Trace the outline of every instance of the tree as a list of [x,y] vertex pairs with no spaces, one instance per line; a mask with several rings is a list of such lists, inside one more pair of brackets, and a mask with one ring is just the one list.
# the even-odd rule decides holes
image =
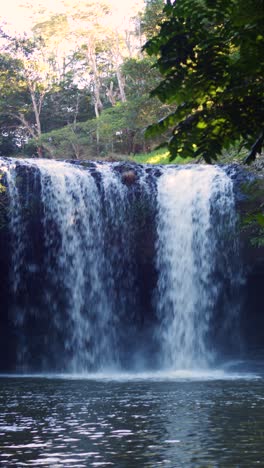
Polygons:
[[32,31],[35,37],[41,37],[46,49],[46,53],[50,67],[53,72],[53,78],[55,82],[61,82],[65,80],[67,72],[71,71],[74,54],[70,53],[68,45],[71,40],[71,32],[67,16],[65,13],[61,14],[50,15],[48,18],[40,19],[33,25]]
[[142,31],[148,39],[152,37],[154,32],[155,35],[159,33],[160,29],[162,23],[165,18],[164,7],[164,0],[145,0],[145,9],[141,21],[141,25]]
[[31,107],[30,96],[28,92],[24,80],[20,77],[21,66],[21,62],[8,54],[9,53],[0,53],[0,124],[1,154],[9,154],[15,152],[16,149],[23,146],[23,144],[29,136],[28,126],[25,126],[22,122],[26,113],[29,115]]
[[[5,45],[3,49],[1,66],[4,78],[10,77],[12,80],[6,79],[7,98],[2,104],[1,114],[13,119],[18,122],[26,131],[31,138],[40,137],[42,132],[41,116],[44,100],[46,95],[52,87],[52,80],[48,63],[45,60],[45,55],[43,45],[41,39],[37,38],[19,37],[11,37],[2,32],[2,36],[6,41]],[[8,71],[7,61],[3,57],[7,57],[9,61],[13,66]],[[16,80],[17,86],[13,86]]]
[[[132,153],[143,150],[146,146],[144,130],[153,120],[161,118],[176,106],[161,105],[158,99],[149,99],[149,91],[160,82],[160,73],[152,68],[154,60],[144,56],[140,48],[141,41],[145,40],[145,25],[150,31],[156,30],[158,18],[161,14],[162,0],[148,0],[146,15],[135,12],[134,18],[127,17],[120,25],[113,21],[114,17],[113,9],[107,0],[100,0],[96,3],[83,0],[73,0],[55,14],[51,14],[46,7],[39,9],[40,3],[36,4],[29,0],[28,6],[33,11],[37,8],[33,23],[32,35],[10,37],[2,31],[5,41],[0,52],[0,85],[2,92],[0,103],[0,146],[10,154],[20,150],[43,156],[57,157],[66,151],[69,157],[84,157],[89,154],[103,155],[108,151],[120,153]],[[151,145],[156,144],[160,141],[152,139]]]
[[92,98],[89,89],[85,88],[79,88],[74,82],[74,77],[70,73],[65,76],[64,81],[54,84],[51,90],[46,94],[42,109],[41,119],[43,132],[47,132],[72,124],[76,126],[77,122],[84,121],[93,117],[93,113]]
[[202,157],[209,163],[224,150],[239,140],[250,152],[245,162],[252,161],[261,150],[264,140],[263,122],[264,112],[264,60],[263,53],[264,37],[263,33],[264,7],[264,0],[179,0],[172,2],[168,0],[164,10],[167,19],[162,23],[159,34],[148,41],[145,46],[146,53],[157,56],[157,66],[164,78],[152,92],[152,96],[156,96],[163,102],[177,105],[176,110],[168,115],[158,123],[151,126],[147,132],[149,137],[171,129],[171,137],[167,143],[173,160],[178,153],[184,157]]
[[[91,93],[86,87],[76,85],[78,70],[81,66],[75,52],[69,56],[55,57],[53,48],[50,52],[45,41],[49,41],[48,33],[42,37],[10,37],[2,31],[2,36],[5,40],[0,57],[0,133],[2,137],[2,151],[15,153],[20,147],[20,151],[29,138],[39,139],[43,133],[71,124],[76,125],[77,121],[82,121],[92,117]],[[37,149],[39,155],[42,156],[42,149],[39,145]],[[52,20],[49,24],[53,24]]]

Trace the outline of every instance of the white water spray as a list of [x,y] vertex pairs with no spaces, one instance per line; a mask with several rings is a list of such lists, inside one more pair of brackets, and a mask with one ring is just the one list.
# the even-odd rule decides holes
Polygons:
[[[135,167],[135,181],[131,184],[124,183],[121,165],[96,163],[83,167],[74,164],[45,160],[18,160],[10,163],[5,160],[0,162],[5,171],[10,202],[9,213],[10,240],[12,245],[10,275],[13,298],[12,315],[20,342],[17,346],[19,368],[28,371],[32,370],[82,372],[149,368],[148,361],[155,368],[172,370],[205,368],[213,362],[215,353],[208,339],[217,313],[219,302],[225,291],[237,287],[238,265],[234,262],[237,246],[235,236],[236,218],[232,181],[221,168],[204,166],[168,167],[162,169]],[[231,319],[230,303],[226,302],[228,311],[221,323],[223,329]],[[34,227],[37,225],[40,239],[31,246]],[[38,291],[31,291],[31,281],[38,285]],[[152,279],[148,284],[146,275],[152,275]]]
[[[158,183],[158,210],[157,267],[159,274],[157,297],[157,308],[161,323],[159,331],[162,346],[161,359],[162,366],[178,369],[183,369],[205,367],[214,361],[214,352],[207,347],[207,336],[221,285],[214,280],[214,274],[219,254],[218,249],[222,240],[228,236],[234,236],[236,221],[234,199],[231,181],[224,171],[216,167],[198,167],[194,166],[181,169],[169,168],[165,169]],[[215,219],[212,215],[212,208],[216,213]],[[235,242],[234,237],[232,237],[232,249]],[[218,224],[214,225],[215,220]]]

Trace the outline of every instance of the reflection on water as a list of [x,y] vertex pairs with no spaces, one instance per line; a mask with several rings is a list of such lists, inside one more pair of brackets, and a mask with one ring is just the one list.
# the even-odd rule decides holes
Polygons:
[[216,375],[214,380],[184,378],[162,380],[161,376],[126,380],[95,379],[31,378],[0,378],[0,466],[69,467],[111,466],[118,467],[154,467],[158,466],[185,467],[244,467],[263,466],[264,454],[264,378],[238,378],[224,379]]

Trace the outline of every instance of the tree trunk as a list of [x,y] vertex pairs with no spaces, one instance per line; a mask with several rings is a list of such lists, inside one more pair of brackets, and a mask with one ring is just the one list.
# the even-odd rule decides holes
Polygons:
[[93,38],[89,36],[88,40],[87,49],[87,59],[92,71],[93,77],[93,86],[94,106],[96,118],[98,118],[103,108],[103,105],[100,96],[100,91],[101,87],[100,78],[97,66],[96,59],[96,53]]
[[122,57],[120,51],[119,36],[117,30],[115,33],[115,46],[113,56],[114,64],[117,78],[120,95],[121,101],[126,103],[125,84],[125,80],[123,76],[122,75],[120,68],[120,64],[123,62]]
[[106,86],[106,95],[108,99],[112,106],[114,106],[116,103],[116,98],[115,93],[113,89],[113,82],[112,80],[108,89]]
[[40,114],[42,106],[43,98],[39,97],[39,101],[37,104],[36,94],[34,89],[30,84],[29,86],[30,94],[32,102],[35,119],[37,132],[38,137],[40,137],[42,133],[41,129]]
[[118,66],[116,69],[116,72],[118,83],[120,94],[121,100],[122,102],[126,102],[126,97],[124,83],[125,85],[125,80],[121,73],[120,69]]
[[249,164],[256,159],[256,155],[261,153],[262,148],[264,141],[264,131],[263,131],[258,138],[251,148],[250,152],[244,160],[244,164]]

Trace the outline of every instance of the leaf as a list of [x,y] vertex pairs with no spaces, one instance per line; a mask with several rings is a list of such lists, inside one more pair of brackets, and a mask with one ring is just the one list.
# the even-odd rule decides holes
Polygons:
[[[167,19],[161,26],[160,33],[146,44],[145,51],[157,57],[157,65],[163,78],[159,85],[152,91],[151,96],[156,96],[164,103],[177,105],[179,110],[174,111],[173,117],[151,127],[150,134],[166,133],[174,121],[176,125],[172,132],[168,143],[173,160],[179,150],[188,154],[192,152],[190,145],[195,145],[195,157],[202,156],[208,162],[220,155],[224,149],[232,146],[235,141],[241,140],[248,149],[258,141],[259,135],[263,133],[264,109],[264,83],[263,38],[263,26],[264,12],[262,0],[249,0],[250,7],[246,5],[246,0],[179,0],[172,3],[165,12]],[[253,151],[251,160],[255,158],[257,153]],[[263,139],[257,150],[263,148]]]

